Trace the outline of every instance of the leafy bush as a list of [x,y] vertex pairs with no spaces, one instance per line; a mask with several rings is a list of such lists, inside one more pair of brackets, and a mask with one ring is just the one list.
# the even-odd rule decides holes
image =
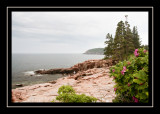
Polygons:
[[117,95],[113,102],[136,102],[147,103],[148,101],[149,96],[148,89],[148,51],[143,48],[141,48],[135,50],[134,55],[130,56],[130,58],[126,61],[120,62],[114,66],[110,68],[110,76],[113,76],[116,84],[114,90]]
[[59,96],[56,97],[56,101],[57,100],[68,103],[85,103],[96,102],[97,100],[97,99],[91,96],[87,96],[84,94],[79,95],[75,93],[74,89],[70,86],[68,85],[64,86],[64,85],[60,87],[58,91]]

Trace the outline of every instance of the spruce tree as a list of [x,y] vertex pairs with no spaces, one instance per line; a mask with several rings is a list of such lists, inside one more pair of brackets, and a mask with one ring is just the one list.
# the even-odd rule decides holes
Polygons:
[[106,36],[106,39],[105,44],[107,45],[104,49],[104,51],[105,59],[110,58],[113,54],[113,38],[111,34],[110,36],[109,32]]
[[124,58],[122,59],[127,59],[128,56],[132,53],[133,53],[133,52],[135,49],[133,41],[133,36],[131,31],[130,26],[126,20],[125,22],[125,27],[126,31],[124,37],[124,51],[123,55],[124,53]]
[[113,48],[114,46],[113,55],[113,59],[123,60],[124,47],[123,43],[124,45],[124,36],[126,32],[125,29],[124,23],[125,22],[121,21],[117,24],[116,35],[115,33],[114,44]]
[[105,41],[105,45],[106,43],[107,45],[104,50],[105,58],[113,57],[111,58],[115,60],[121,61],[125,59],[127,60],[130,54],[131,54],[135,51],[134,50],[140,47],[139,35],[138,34],[137,27],[134,26],[133,29],[133,31],[131,31],[130,26],[126,18],[125,24],[123,21],[120,21],[117,25],[115,36],[114,38],[108,33],[106,37],[107,41]]
[[135,27],[134,25],[132,33],[133,35],[133,42],[135,49],[140,48],[141,43],[140,40],[137,29],[136,25]]

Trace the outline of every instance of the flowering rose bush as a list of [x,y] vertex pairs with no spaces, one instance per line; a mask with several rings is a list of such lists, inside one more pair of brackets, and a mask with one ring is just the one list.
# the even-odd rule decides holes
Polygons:
[[130,56],[130,58],[126,61],[120,62],[114,66],[110,68],[110,76],[111,76],[115,77],[112,79],[114,80],[116,84],[114,90],[117,95],[117,97],[112,101],[115,102],[133,102],[137,103],[139,102],[144,103],[148,102],[149,95],[148,92],[148,55],[148,51],[142,48],[135,50],[134,55]]

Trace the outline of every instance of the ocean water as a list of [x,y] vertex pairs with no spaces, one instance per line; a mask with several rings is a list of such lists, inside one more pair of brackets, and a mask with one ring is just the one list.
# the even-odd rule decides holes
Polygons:
[[34,74],[35,69],[36,70],[43,69],[64,68],[67,68],[72,66],[78,63],[80,63],[90,59],[100,59],[104,58],[104,55],[96,55],[78,54],[12,54],[12,89],[17,88],[16,84],[23,84],[24,86],[36,84],[40,83],[44,83],[50,81],[55,80],[64,76],[60,74],[56,74],[52,75],[51,74],[39,75]]

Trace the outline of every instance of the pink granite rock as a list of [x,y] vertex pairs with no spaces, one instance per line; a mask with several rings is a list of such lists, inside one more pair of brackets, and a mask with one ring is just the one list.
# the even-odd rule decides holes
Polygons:
[[[89,69],[85,71],[80,72],[80,71],[74,75],[57,79],[56,81],[50,81],[49,83],[45,83],[28,86],[12,89],[12,101],[15,102],[51,102],[54,98],[55,102],[59,102],[55,100],[58,95],[57,93],[60,86],[61,87],[63,85],[71,85],[75,90],[77,94],[83,94],[81,93],[91,96],[95,97],[99,100],[96,102],[112,102],[112,98],[113,100],[115,97],[114,87],[113,87],[115,83],[112,80],[114,79],[109,77],[109,71],[108,67],[104,67],[106,68],[97,68]],[[84,73],[86,73],[86,76],[82,76],[80,75]],[[78,80],[75,80],[76,77],[80,76],[76,79]]]

